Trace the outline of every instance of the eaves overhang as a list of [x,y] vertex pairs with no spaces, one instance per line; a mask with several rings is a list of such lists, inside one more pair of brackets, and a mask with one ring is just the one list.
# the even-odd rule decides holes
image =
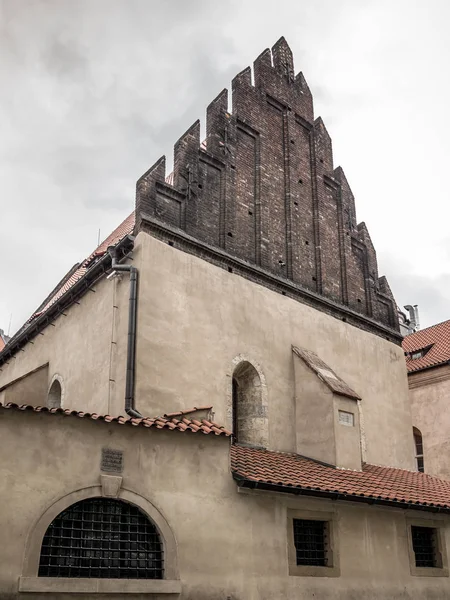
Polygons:
[[312,487],[288,486],[277,483],[262,482],[244,477],[237,472],[232,471],[232,475],[239,488],[253,490],[257,490],[301,496],[313,497],[337,501],[356,502],[372,505],[384,506],[409,510],[416,510],[444,514],[450,514],[450,507],[444,507],[431,504],[424,504],[417,502],[410,502],[401,500],[395,501],[367,495],[363,494],[349,494],[337,491],[327,490]]

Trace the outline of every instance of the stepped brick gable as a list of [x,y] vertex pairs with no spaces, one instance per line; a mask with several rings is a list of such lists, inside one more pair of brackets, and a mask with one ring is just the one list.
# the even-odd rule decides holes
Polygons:
[[137,183],[136,230],[145,229],[164,238],[164,232],[172,231],[177,239],[174,244],[222,266],[233,267],[233,271],[316,306],[342,319],[397,340],[398,324],[394,299],[386,281],[378,276],[377,259],[366,225],[357,221],[353,194],[341,167],[334,168],[331,139],[321,118],[314,119],[312,96],[302,72],[295,76],[292,52],[282,37],[271,50],[267,49],[256,60],[253,68],[254,84],[250,67],[244,70],[232,81],[232,111],[228,113],[228,92],[224,89],[207,108],[205,141],[200,144],[200,124],[198,120],[176,143],[174,149],[174,172],[166,180],[165,157],[161,158]]

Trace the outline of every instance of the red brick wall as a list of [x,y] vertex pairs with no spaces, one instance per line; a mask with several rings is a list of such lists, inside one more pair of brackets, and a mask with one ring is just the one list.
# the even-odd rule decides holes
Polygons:
[[254,86],[249,67],[236,76],[232,83],[232,114],[228,113],[228,93],[224,89],[207,109],[207,128],[206,150],[200,147],[200,125],[198,121],[174,144],[174,186],[166,185],[164,164],[160,161],[137,182],[137,228],[145,215],[184,231],[194,238],[260,267],[267,272],[286,279],[393,329],[398,330],[395,302],[388,286],[379,281],[376,255],[365,224],[357,224],[353,194],[341,168],[334,169],[331,139],[321,118],[314,120],[312,95],[302,74],[295,76],[291,50],[283,38],[271,50],[264,51],[254,62]]

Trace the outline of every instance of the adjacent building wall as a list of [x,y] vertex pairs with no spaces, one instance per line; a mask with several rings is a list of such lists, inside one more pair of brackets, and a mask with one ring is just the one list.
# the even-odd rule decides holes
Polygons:
[[[18,580],[22,573],[28,537],[44,512],[63,496],[100,484],[100,455],[103,447],[122,450],[124,454],[122,489],[139,496],[149,502],[163,515],[177,541],[179,575],[182,586],[181,600],[273,600],[320,598],[324,600],[444,600],[448,598],[449,577],[415,577],[411,575],[407,542],[407,513],[403,510],[269,493],[239,492],[229,472],[229,439],[210,435],[154,430],[63,416],[3,410],[0,415],[0,438],[4,452],[8,450],[8,460],[0,462],[0,490],[2,543],[0,547],[0,598],[28,598],[29,594],[17,594]],[[339,555],[340,577],[316,577],[288,576],[287,523],[288,511],[306,511],[310,514],[325,512],[334,516],[337,528],[334,552]],[[409,512],[417,517],[449,523],[448,517],[422,512]],[[69,596],[48,593],[44,596],[49,600],[63,599]],[[96,597],[88,594],[79,594],[80,600]],[[132,600],[137,600],[140,596],[126,594]],[[118,596],[104,595],[105,600]],[[447,526],[447,548],[450,542]]]
[[142,414],[163,414],[174,410],[212,403],[216,420],[231,427],[232,374],[239,356],[255,365],[264,375],[268,397],[269,449],[285,451],[301,451],[296,442],[294,399],[295,395],[294,365],[291,346],[297,345],[314,351],[361,396],[367,451],[367,461],[371,463],[415,469],[411,443],[412,424],[409,404],[406,371],[402,349],[378,336],[368,333],[295,300],[281,295],[169,245],[145,233],[140,233],[136,238],[133,263],[140,270],[136,386],[136,405]]
[[441,478],[450,479],[450,365],[446,365],[410,374],[408,378],[409,382],[413,425],[419,429],[422,434],[424,455],[424,466],[425,472]]

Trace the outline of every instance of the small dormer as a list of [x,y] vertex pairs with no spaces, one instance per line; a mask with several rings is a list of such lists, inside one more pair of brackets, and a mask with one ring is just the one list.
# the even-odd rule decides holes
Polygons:
[[323,361],[312,351],[293,346],[293,353],[295,377],[295,399],[296,453],[339,467],[358,470],[362,469],[360,420],[358,404],[361,400],[360,396]]

